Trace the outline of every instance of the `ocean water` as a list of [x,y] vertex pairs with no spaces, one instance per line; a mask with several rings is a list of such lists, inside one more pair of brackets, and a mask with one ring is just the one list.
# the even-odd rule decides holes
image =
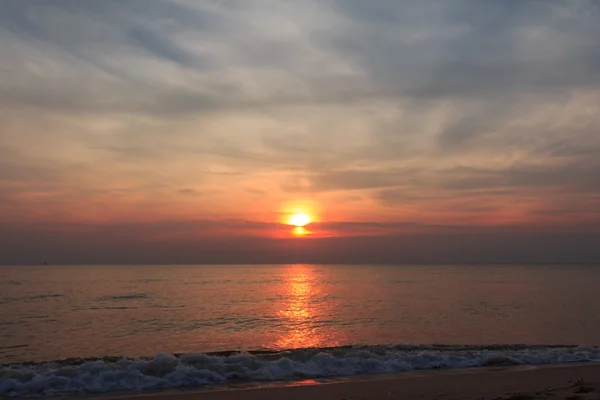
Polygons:
[[421,369],[513,364],[538,364],[600,360],[600,286],[600,266],[434,266],[303,265],[221,266],[0,266],[0,396],[103,392],[115,390],[147,390],[249,381],[263,381],[327,377]]

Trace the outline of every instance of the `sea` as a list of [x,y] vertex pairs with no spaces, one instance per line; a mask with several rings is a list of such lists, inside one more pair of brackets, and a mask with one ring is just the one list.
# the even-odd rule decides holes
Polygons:
[[211,387],[241,383],[294,381],[420,370],[488,366],[553,364],[575,362],[600,362],[600,266],[558,265],[219,265],[145,265],[51,266],[0,266],[0,396],[77,395],[95,393],[134,392]]

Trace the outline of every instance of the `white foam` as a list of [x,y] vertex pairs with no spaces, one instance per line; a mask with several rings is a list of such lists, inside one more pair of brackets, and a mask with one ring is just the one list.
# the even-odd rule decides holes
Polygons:
[[373,346],[324,349],[312,349],[296,350],[278,353],[252,354],[246,353],[225,355],[209,354],[189,354],[178,356],[163,353],[149,359],[121,359],[115,362],[95,360],[73,362],[65,361],[30,365],[16,364],[0,367],[0,396],[46,395],[100,393],[114,391],[133,391],[188,387],[199,387],[210,384],[257,381],[292,380],[309,378],[345,376],[368,373],[383,373],[440,368],[460,368],[490,365],[549,364],[572,362],[600,361],[600,347],[561,347],[493,346],[487,347],[463,346]]

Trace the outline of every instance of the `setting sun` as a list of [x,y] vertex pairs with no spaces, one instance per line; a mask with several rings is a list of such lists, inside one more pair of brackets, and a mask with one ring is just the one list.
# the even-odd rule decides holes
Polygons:
[[289,224],[298,227],[303,227],[311,222],[311,218],[308,214],[304,213],[298,213],[291,215],[288,221]]

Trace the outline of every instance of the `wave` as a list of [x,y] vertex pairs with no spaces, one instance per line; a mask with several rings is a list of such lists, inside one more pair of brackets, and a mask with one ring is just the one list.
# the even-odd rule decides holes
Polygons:
[[200,354],[159,354],[154,357],[129,358],[111,357],[80,359],[70,359],[52,362],[7,364],[0,366],[0,396],[58,395],[100,393],[115,391],[143,391],[198,387],[219,384],[295,380],[418,370],[510,365],[535,365],[577,362],[600,362],[600,347],[503,345],[481,346],[451,346],[441,345],[419,346],[398,345],[394,346],[356,346],[301,349],[285,351],[262,351],[240,352],[231,351]]
[[147,299],[151,297],[149,294],[143,293],[134,293],[130,294],[126,294],[110,296],[106,296],[95,299],[98,301],[117,301],[128,300]]
[[38,295],[18,297],[6,297],[0,298],[0,304],[7,304],[28,301],[45,300],[59,298],[64,296],[58,294],[40,294]]

